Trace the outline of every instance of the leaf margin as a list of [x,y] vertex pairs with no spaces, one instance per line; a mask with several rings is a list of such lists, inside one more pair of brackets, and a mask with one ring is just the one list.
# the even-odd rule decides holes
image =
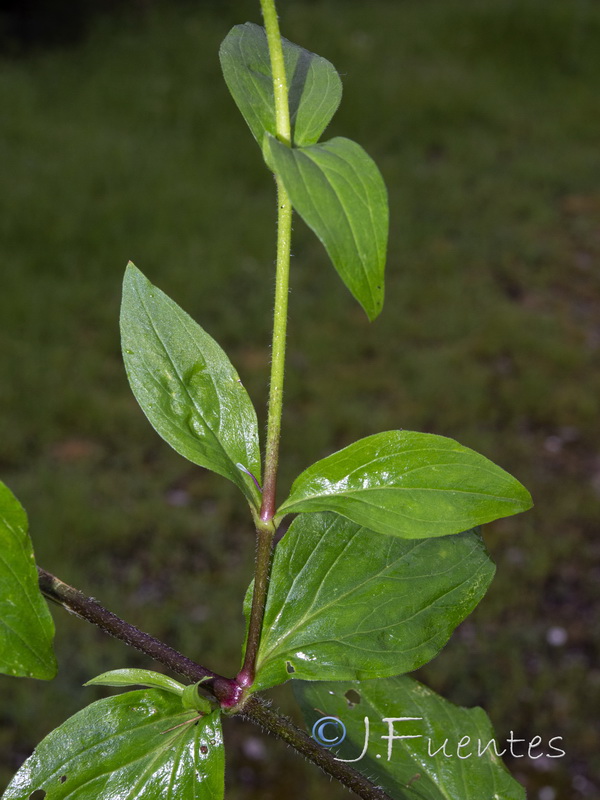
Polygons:
[[[0,627],[7,629],[6,640],[13,644],[0,650],[0,671],[12,677],[22,677],[51,680],[56,676],[58,667],[53,647],[55,625],[47,603],[40,589],[33,546],[29,532],[28,515],[20,502],[7,485],[0,481],[0,541],[5,538],[5,546],[0,551],[0,571],[5,573],[0,596]],[[27,603],[15,603],[6,593],[5,577],[11,582],[19,585],[19,594]],[[17,619],[17,627],[21,626],[22,630],[15,630],[8,621],[16,608],[22,618],[25,604],[27,608],[26,620]],[[34,627],[37,644],[34,648],[30,642]],[[6,553],[9,547],[12,551],[7,562]]]

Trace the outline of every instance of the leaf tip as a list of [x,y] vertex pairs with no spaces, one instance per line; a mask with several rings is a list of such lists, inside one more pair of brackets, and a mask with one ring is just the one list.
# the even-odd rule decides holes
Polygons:
[[369,322],[374,322],[382,312],[384,303],[384,292],[382,286],[377,286],[375,292],[371,292],[371,302],[367,304],[362,302],[362,300],[355,294],[354,296],[359,302],[368,317]]
[[137,277],[144,275],[143,274],[130,259],[127,263],[124,276],[125,280],[130,280]]
[[369,322],[374,322],[378,318],[381,313],[383,306],[383,302],[377,307],[370,309],[364,308],[367,315]]
[[529,510],[534,506],[534,502],[531,494],[522,484],[518,483],[519,493],[518,499],[519,503],[520,511],[525,511]]

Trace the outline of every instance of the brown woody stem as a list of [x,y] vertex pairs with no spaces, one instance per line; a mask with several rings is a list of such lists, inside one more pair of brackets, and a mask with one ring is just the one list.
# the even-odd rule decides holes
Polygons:
[[[203,686],[219,700],[224,709],[233,708],[241,695],[241,688],[235,680],[226,678],[198,664],[159,640],[131,625],[103,607],[95,600],[38,567],[40,589],[47,598],[62,606],[68,611],[94,624],[107,633],[144,653],[175,672],[194,681],[210,678]],[[338,761],[330,751],[323,748],[287,718],[270,709],[266,703],[256,696],[251,696],[237,712],[242,716],[293,747],[297,751],[365,800],[393,800],[385,792],[346,764]]]

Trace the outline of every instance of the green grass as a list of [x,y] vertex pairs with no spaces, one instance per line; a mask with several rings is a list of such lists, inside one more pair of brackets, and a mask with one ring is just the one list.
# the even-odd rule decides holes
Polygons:
[[[597,613],[599,495],[600,297],[600,120],[595,112],[600,84],[600,8],[584,0],[437,0],[374,2],[298,2],[281,6],[283,34],[332,60],[344,79],[345,98],[327,134],[354,137],[378,160],[389,187],[392,223],[386,306],[381,318],[371,326],[338,280],[314,236],[296,220],[281,491],[311,462],[363,435],[398,427],[447,434],[481,451],[521,479],[534,494],[535,512],[488,527],[485,536],[499,570],[489,595],[422,677],[457,702],[484,705],[500,734],[563,736],[568,754],[542,773],[524,758],[512,765],[534,797],[541,786],[555,786],[557,800],[591,796],[600,791],[600,775],[586,766],[600,746],[595,710],[600,704]],[[0,186],[0,474],[29,510],[38,562],[137,624],[227,674],[236,670],[243,627],[240,603],[252,570],[253,531],[234,488],[178,458],[151,430],[129,391],[119,355],[118,308],[121,276],[129,258],[198,320],[229,352],[265,421],[274,248],[273,183],[220,78],[217,47],[233,23],[259,19],[256,2],[237,2],[218,12],[187,7],[106,23],[82,46],[3,63],[0,72],[0,158],[4,178]],[[1,679],[0,784],[42,735],[97,693],[79,686],[96,672],[123,665],[153,665],[58,611],[60,678],[50,685]],[[240,751],[230,759],[231,798],[317,797],[318,785],[332,797],[331,786],[283,748],[275,747],[276,758],[254,761]],[[552,626],[564,627],[569,637],[565,647],[551,647],[545,637]],[[261,735],[241,725],[228,726],[234,744]]]

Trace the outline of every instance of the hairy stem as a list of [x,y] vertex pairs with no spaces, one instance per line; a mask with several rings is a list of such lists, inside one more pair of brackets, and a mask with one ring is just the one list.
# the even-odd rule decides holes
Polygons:
[[244,707],[241,712],[241,716],[258,725],[269,733],[284,741],[309,760],[321,768],[324,772],[337,780],[364,800],[393,800],[381,787],[374,784],[347,764],[337,761],[333,753],[317,744],[309,735],[300,729],[290,720],[278,713],[270,709],[266,703],[254,695]]
[[[236,682],[217,674],[198,664],[162,642],[118,617],[91,598],[38,567],[39,584],[42,593],[49,599],[64,607],[68,611],[96,625],[104,631],[134,647],[175,672],[195,682],[203,678],[212,678],[202,685],[220,701],[223,708],[232,708],[241,689]],[[248,699],[239,713],[246,719],[284,741],[331,776],[338,780],[365,800],[392,800],[388,795],[346,764],[337,761],[331,752],[321,747],[303,731],[298,728],[288,719],[270,709],[260,698],[254,696]]]
[[80,591],[62,581],[53,575],[38,567],[38,576],[40,589],[47,598],[62,606],[68,611],[94,624],[110,635],[137,649],[173,670],[187,676],[194,681],[211,678],[203,687],[209,691],[227,707],[233,706],[239,699],[241,691],[236,682],[219,675],[189,659],[164,643],[123,620]]
[[264,484],[261,518],[264,522],[273,519],[276,508],[276,491],[279,454],[279,447],[283,399],[289,284],[291,237],[292,207],[289,197],[280,179],[276,176],[278,211],[278,222],[276,280],[273,327],[271,368]]
[[[261,516],[262,521],[272,520],[276,507],[276,489],[279,453],[279,446],[283,399],[283,384],[284,378],[291,239],[292,206],[288,195],[280,179],[276,175],[278,215],[277,232],[276,285],[275,295],[271,368],[264,483]],[[260,0],[268,42],[273,82],[277,138],[291,146],[291,132],[286,73],[276,9],[274,0]]]
[[288,89],[283,52],[277,14],[274,0],[260,0],[269,50],[274,91],[276,126],[277,138],[291,147],[291,129],[288,99]]
[[272,523],[267,527],[259,527],[257,531],[257,538],[256,557],[252,603],[243,665],[236,679],[239,686],[246,688],[253,683],[255,675],[255,669],[264,615],[264,610],[268,588],[275,529]]
[[[276,495],[283,396],[287,326],[291,238],[292,206],[286,190],[280,178],[276,175],[278,212],[277,231],[276,281],[274,308],[271,367],[263,496],[257,530],[256,561],[252,605],[243,667],[237,677],[238,683],[245,688],[254,682],[256,661],[262,628],[273,550],[273,539],[276,530],[272,520],[276,509]],[[291,145],[291,135],[286,74],[280,35],[274,0],[261,0],[270,55],[274,92],[277,136],[284,143]]]

